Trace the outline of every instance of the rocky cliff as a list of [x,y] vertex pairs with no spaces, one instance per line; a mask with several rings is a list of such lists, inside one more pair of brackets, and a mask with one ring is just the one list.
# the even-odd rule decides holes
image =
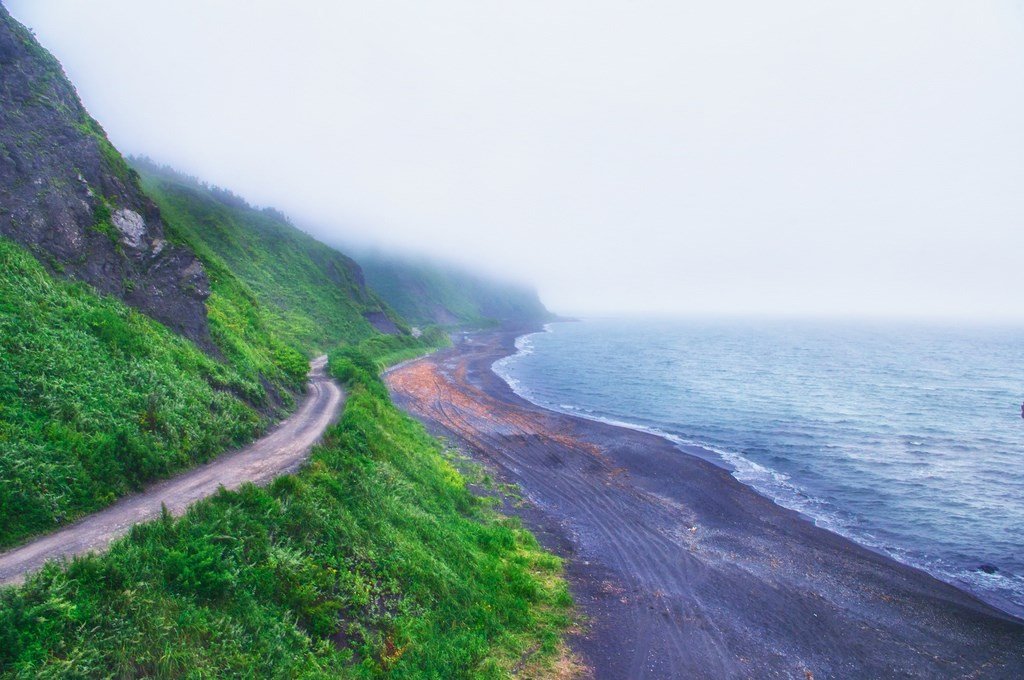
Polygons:
[[190,250],[166,242],[159,210],[141,191],[137,176],[109,141],[99,124],[89,116],[56,59],[38,44],[33,35],[0,6],[0,234],[26,246],[52,272],[87,282],[100,291],[115,296],[211,350],[205,303],[210,291],[205,270]]

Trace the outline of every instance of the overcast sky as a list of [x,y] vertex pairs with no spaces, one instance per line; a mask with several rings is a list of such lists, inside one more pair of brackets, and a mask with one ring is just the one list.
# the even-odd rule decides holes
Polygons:
[[445,257],[536,284],[548,306],[565,313],[638,312],[986,316],[1024,318],[1024,7],[1019,0],[656,2],[442,0],[399,2],[168,0],[7,0],[7,6],[61,60],[87,106],[122,151],[152,157],[235,191],[258,204],[277,206],[327,241],[361,239]]

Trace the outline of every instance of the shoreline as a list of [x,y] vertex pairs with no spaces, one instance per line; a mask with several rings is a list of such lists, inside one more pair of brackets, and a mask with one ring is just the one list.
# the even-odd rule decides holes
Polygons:
[[542,408],[516,394],[490,365],[514,352],[517,336],[536,330],[536,326],[491,331],[388,373],[387,380],[396,402],[435,433],[447,437],[501,479],[519,485],[528,504],[512,509],[549,549],[566,558],[566,574],[580,609],[589,619],[588,629],[569,642],[598,677],[889,677],[1006,677],[1024,674],[1024,627],[1020,620],[941,580],[813,524],[803,515],[779,505],[736,479],[727,469],[687,453],[660,436]]
[[[543,333],[552,332],[549,327],[559,321],[545,322],[540,329],[526,330],[516,336],[514,342],[515,352],[496,360],[490,369],[502,379],[517,396],[538,408],[615,427],[619,427],[659,437],[674,445],[681,455],[692,456],[710,463],[729,472],[740,483],[779,506],[796,513],[802,518],[816,527],[851,541],[860,546],[907,567],[918,570],[971,596],[1024,624],[1024,610],[1011,601],[1004,601],[997,598],[987,598],[973,590],[965,584],[941,574],[936,574],[926,566],[902,559],[880,545],[876,545],[862,539],[855,531],[841,525],[837,526],[822,518],[793,505],[737,475],[739,465],[730,458],[734,457],[742,459],[746,465],[760,468],[771,475],[773,471],[743,457],[738,454],[730,454],[696,442],[686,441],[675,435],[656,428],[597,415],[573,408],[558,407],[539,403],[530,395],[529,390],[498,366],[526,353],[520,345],[520,340]],[[791,484],[793,493],[807,496],[799,487]]]

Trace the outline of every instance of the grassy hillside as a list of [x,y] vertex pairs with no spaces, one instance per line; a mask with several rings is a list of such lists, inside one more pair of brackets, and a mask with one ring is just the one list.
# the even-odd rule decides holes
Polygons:
[[[160,211],[143,192],[136,175],[81,104],[56,60],[0,5],[0,197],[0,235],[0,277],[0,547],[104,506],[148,481],[203,461],[258,434],[271,419],[289,408],[305,383],[309,346],[279,332],[279,319],[260,304],[259,296],[222,261],[209,258],[204,269],[191,249],[167,242]],[[178,229],[192,228],[184,217]]]
[[255,436],[267,422],[256,409],[272,407],[268,386],[287,402],[292,398],[279,388],[299,386],[305,371],[303,358],[278,347],[284,364],[299,362],[291,374],[239,339],[235,329],[252,328],[244,323],[233,323],[220,334],[251,357],[227,364],[214,360],[190,342],[114,298],[100,295],[88,285],[52,278],[34,257],[12,242],[0,238],[0,460],[0,545],[8,545],[33,533],[46,530],[105,505],[144,482],[194,464]]
[[65,571],[52,565],[19,588],[0,591],[0,675],[14,677],[125,676],[204,677],[483,678],[536,673],[550,667],[561,651],[559,633],[567,625],[570,603],[557,559],[543,552],[529,533],[492,511],[488,502],[471,494],[438,441],[391,405],[373,359],[410,351],[412,339],[400,338],[368,345],[374,355],[352,349],[332,356],[331,370],[350,387],[344,416],[300,473],[281,478],[265,489],[248,486],[199,503],[184,517],[141,524],[103,556],[77,559]]
[[272,209],[255,209],[228,191],[209,187],[193,179],[137,159],[134,163],[142,176],[144,188],[160,207],[172,238],[191,247],[209,268],[222,264],[249,287],[271,317],[274,332],[294,345],[318,352],[366,338],[374,333],[372,322],[384,329],[394,331],[405,324],[364,287],[362,271],[354,261],[292,226],[282,214]]
[[530,321],[551,319],[552,315],[544,306],[533,289],[519,285],[494,280],[455,268],[423,260],[406,259],[373,253],[358,256],[369,286],[410,323],[448,325],[489,323],[499,321]]

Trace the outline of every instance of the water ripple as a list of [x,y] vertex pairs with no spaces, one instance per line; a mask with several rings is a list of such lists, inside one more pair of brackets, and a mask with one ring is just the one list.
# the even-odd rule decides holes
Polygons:
[[[685,448],[697,446],[712,452],[741,481],[822,525],[969,589],[998,606],[1024,615],[1024,425],[1018,408],[1024,392],[1024,329],[969,328],[766,322],[592,321],[548,326],[547,332],[518,339],[519,354],[496,363],[496,369],[520,395],[549,407],[656,432]],[[978,570],[983,564],[997,567],[993,574]]]

